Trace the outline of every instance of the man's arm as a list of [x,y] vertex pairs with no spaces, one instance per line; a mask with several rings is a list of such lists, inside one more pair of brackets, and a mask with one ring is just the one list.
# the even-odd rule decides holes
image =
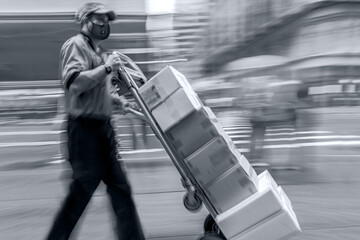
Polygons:
[[104,80],[107,75],[104,65],[100,65],[94,69],[80,72],[73,73],[77,75],[76,76],[72,75],[74,78],[69,87],[69,91],[74,93],[75,94],[79,95],[84,92],[88,91],[93,88],[102,81]]
[[[91,70],[91,63],[88,54],[85,52],[80,43],[73,40],[65,43],[61,51],[62,77],[64,80],[64,86],[71,92],[77,95],[90,90],[96,86],[105,79],[107,75],[106,70],[104,65],[101,65]],[[121,62],[120,58],[116,55],[111,54],[105,61],[105,65],[110,66],[112,70],[119,69]]]

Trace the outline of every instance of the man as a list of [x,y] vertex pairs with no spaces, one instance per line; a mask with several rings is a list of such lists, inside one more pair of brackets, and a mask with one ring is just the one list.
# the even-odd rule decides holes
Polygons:
[[118,56],[114,54],[107,56],[100,50],[100,43],[108,37],[110,33],[109,21],[113,21],[116,16],[114,12],[106,9],[104,5],[97,3],[87,3],[76,12],[76,19],[81,25],[80,33],[66,41],[60,51],[60,71],[65,93],[65,109],[68,115],[67,131],[68,135],[68,159],[73,171],[73,179],[71,183],[69,192],[60,210],[57,215],[47,238],[52,240],[61,239],[68,239],[77,222],[99,184],[102,180],[107,186],[107,192],[110,197],[117,221],[117,234],[119,239],[132,240],[145,240],[128,181],[117,159],[117,151],[114,131],[111,125],[112,106],[114,99],[124,107],[125,103],[119,98],[114,98],[109,92],[109,84],[107,76],[118,69],[122,64]]

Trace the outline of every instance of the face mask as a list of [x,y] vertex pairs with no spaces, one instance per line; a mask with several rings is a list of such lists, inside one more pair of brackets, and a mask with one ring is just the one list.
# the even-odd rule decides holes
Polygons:
[[110,26],[107,22],[107,24],[102,24],[102,25],[94,23],[95,22],[90,21],[91,23],[91,27],[89,28],[90,32],[93,36],[95,38],[100,40],[104,40],[108,38],[110,34]]

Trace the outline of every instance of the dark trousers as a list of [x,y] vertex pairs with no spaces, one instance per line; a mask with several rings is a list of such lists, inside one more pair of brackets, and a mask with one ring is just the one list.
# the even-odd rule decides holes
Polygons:
[[69,117],[67,129],[68,129],[68,139],[69,161],[73,171],[73,178],[68,195],[65,199],[61,208],[57,214],[47,239],[52,240],[64,240],[69,238],[76,224],[90,200],[101,180],[107,185],[107,192],[110,197],[112,206],[116,216],[117,222],[117,231],[118,239],[131,240],[141,240],[145,239],[132,196],[131,189],[125,174],[122,169],[117,159],[117,150],[114,131],[110,123],[109,119],[98,120],[86,118],[75,118]]

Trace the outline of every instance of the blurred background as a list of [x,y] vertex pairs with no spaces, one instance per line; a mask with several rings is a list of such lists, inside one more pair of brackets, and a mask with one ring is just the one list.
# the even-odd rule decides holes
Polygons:
[[[221,0],[98,0],[117,12],[117,20],[111,24],[111,36],[103,43],[105,48],[122,52],[132,58],[149,78],[169,64],[185,75],[205,105],[212,108],[225,130],[239,149],[249,160],[258,172],[268,169],[289,195],[304,233],[292,239],[360,239],[360,209],[357,203],[360,196],[359,165],[360,161],[360,44],[360,1],[356,0]],[[58,75],[59,50],[64,42],[79,31],[79,27],[74,21],[74,13],[86,0],[20,0],[12,1],[0,0],[0,239],[40,239],[45,236],[54,215],[66,192],[71,173],[62,153],[64,114],[62,100],[63,92]],[[208,212],[204,208],[197,214],[187,212],[182,203],[184,192],[179,175],[157,139],[147,124],[131,115],[115,116],[120,148],[148,239],[195,239],[202,231],[203,219]],[[111,214],[103,186],[100,186],[74,235],[74,239],[114,239]]]

